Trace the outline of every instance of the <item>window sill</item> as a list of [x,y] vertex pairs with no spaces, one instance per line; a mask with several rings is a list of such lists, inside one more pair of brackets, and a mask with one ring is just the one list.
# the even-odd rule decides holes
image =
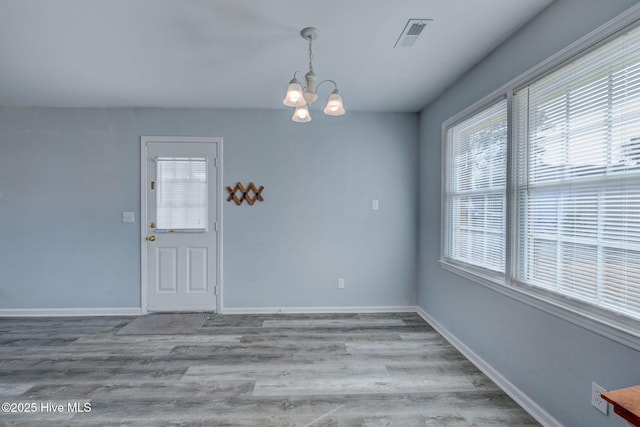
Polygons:
[[600,315],[584,308],[578,303],[574,303],[570,300],[542,291],[522,285],[508,286],[504,284],[504,278],[480,273],[472,269],[458,265],[447,260],[440,260],[441,267],[446,270],[482,285],[492,290],[578,326],[640,352],[640,327],[629,324],[634,320],[628,320],[621,317]]

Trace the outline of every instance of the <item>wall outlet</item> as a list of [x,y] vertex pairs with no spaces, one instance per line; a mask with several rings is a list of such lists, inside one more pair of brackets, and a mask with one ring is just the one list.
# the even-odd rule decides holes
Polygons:
[[337,282],[337,285],[338,289],[344,289],[344,280],[343,278],[339,278]]
[[604,388],[594,382],[592,382],[591,404],[597,409],[604,414],[608,414],[608,402],[601,397],[601,393],[607,392]]

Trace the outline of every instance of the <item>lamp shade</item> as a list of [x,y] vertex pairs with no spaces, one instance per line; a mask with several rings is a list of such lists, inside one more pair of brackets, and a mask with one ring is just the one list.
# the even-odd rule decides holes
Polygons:
[[305,100],[303,96],[303,91],[301,86],[297,79],[293,78],[289,83],[285,98],[284,98],[283,102],[286,106],[293,107],[300,107],[306,104]]
[[292,119],[293,121],[302,123],[311,121],[311,117],[307,107],[305,103],[303,106],[297,107],[293,115]]
[[345,114],[345,110],[343,106],[342,98],[337,89],[335,89],[331,94],[329,98],[326,106],[324,110],[324,113],[331,116],[339,116]]

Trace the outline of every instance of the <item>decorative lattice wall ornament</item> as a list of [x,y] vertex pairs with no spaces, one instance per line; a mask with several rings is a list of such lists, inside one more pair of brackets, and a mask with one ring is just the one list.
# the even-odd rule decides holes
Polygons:
[[229,193],[227,200],[229,202],[233,200],[237,205],[241,205],[245,199],[249,205],[253,205],[257,201],[265,201],[261,194],[265,186],[256,187],[253,182],[250,182],[246,189],[241,182],[237,182],[237,184],[233,188],[230,186],[226,186]]

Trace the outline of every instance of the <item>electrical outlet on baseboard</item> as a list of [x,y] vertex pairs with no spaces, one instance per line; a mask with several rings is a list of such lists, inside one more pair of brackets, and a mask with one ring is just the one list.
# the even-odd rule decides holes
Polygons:
[[608,414],[608,402],[601,397],[601,394],[607,391],[602,387],[593,381],[592,383],[591,404],[597,409],[601,412],[606,415]]

